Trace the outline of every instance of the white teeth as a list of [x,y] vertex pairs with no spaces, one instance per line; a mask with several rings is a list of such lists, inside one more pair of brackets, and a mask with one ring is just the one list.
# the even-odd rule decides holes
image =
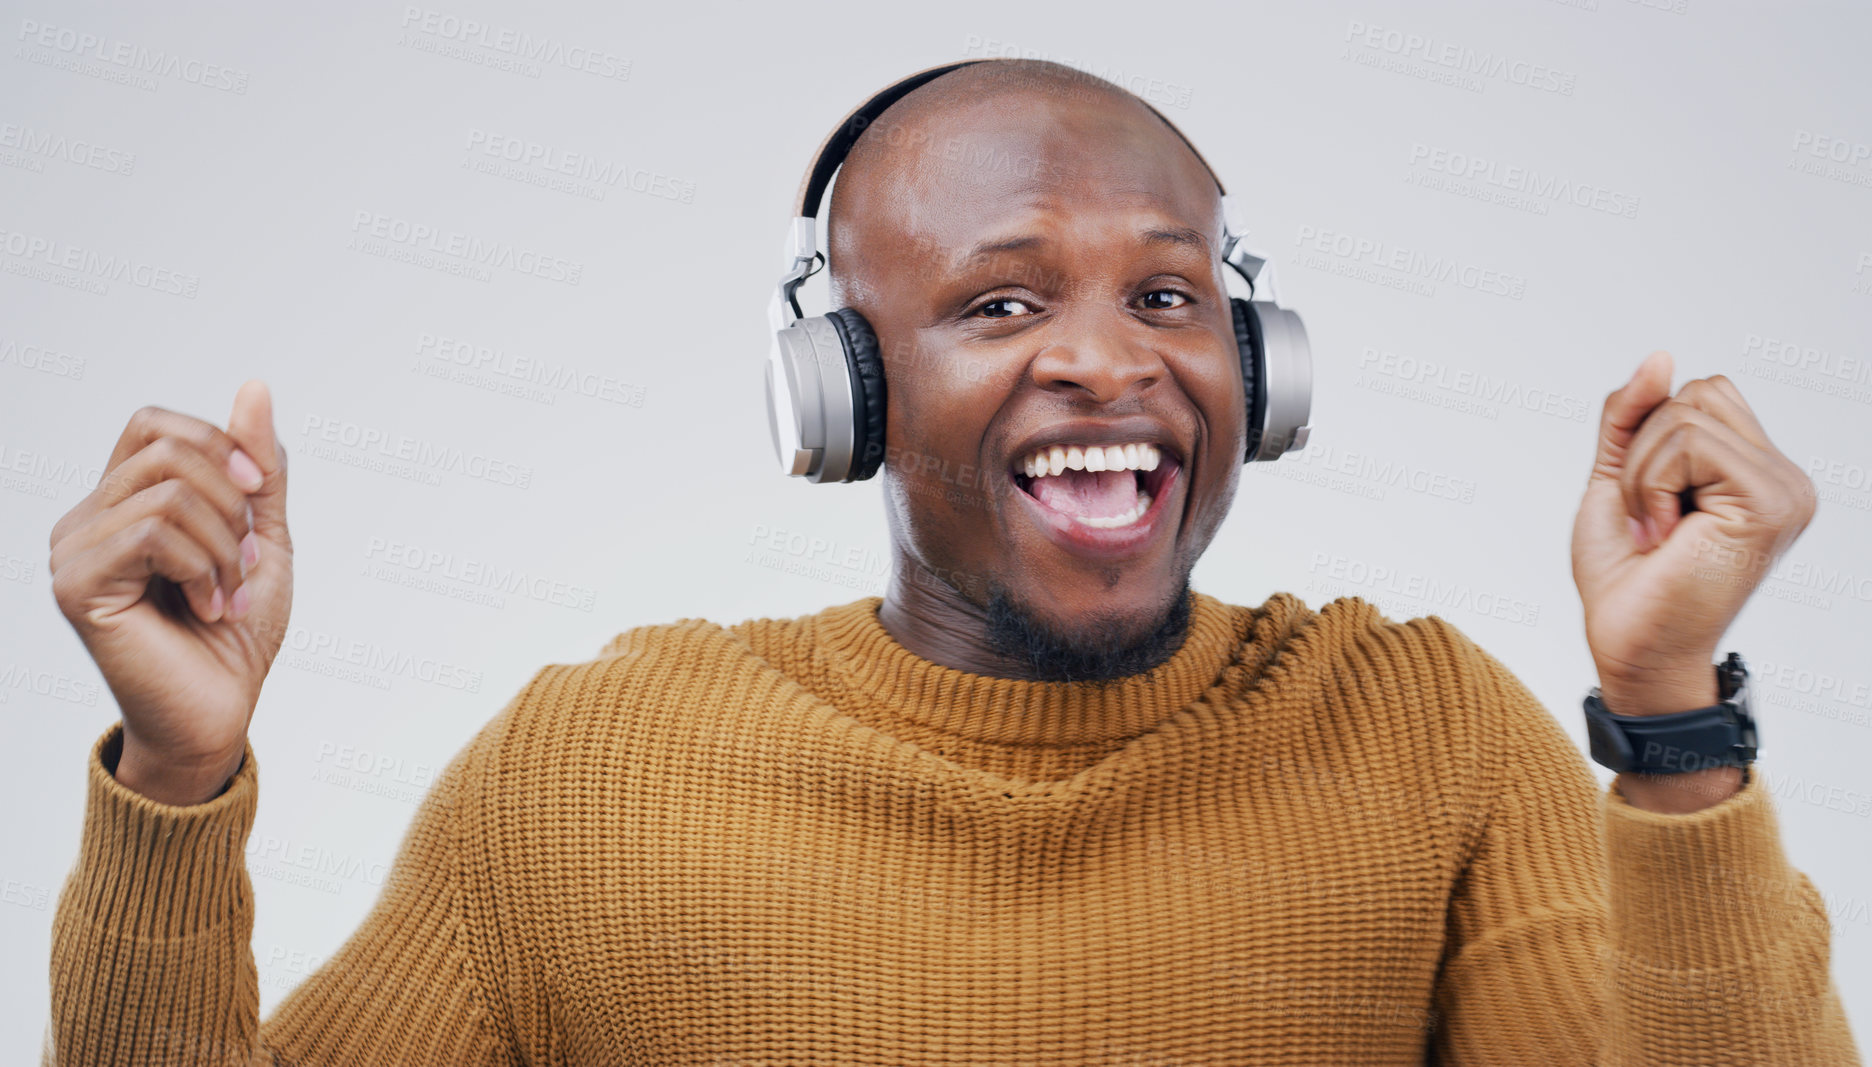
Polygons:
[[1030,478],[1057,476],[1066,470],[1105,471],[1139,470],[1148,471],[1156,469],[1162,460],[1159,446],[1147,443],[1131,443],[1126,445],[1052,446],[1037,450],[1022,460],[1022,470]]
[[1149,494],[1140,490],[1137,500],[1132,509],[1118,516],[1104,517],[1089,517],[1073,516],[1074,520],[1084,525],[1101,528],[1112,528],[1130,525],[1139,520],[1149,509],[1152,500]]

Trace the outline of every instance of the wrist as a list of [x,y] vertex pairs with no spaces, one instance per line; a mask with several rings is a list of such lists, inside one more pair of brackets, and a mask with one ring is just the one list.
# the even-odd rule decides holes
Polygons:
[[1670,815],[1707,809],[1742,790],[1748,779],[1747,768],[1758,752],[1758,737],[1752,715],[1748,668],[1738,653],[1731,652],[1722,663],[1699,669],[1704,682],[1695,683],[1675,672],[1648,673],[1640,684],[1622,678],[1609,697],[1601,687],[1584,701],[1592,759],[1619,772],[1613,787],[1633,808]]
[[187,806],[203,803],[222,794],[240,768],[245,749],[228,757],[187,762],[161,758],[139,746],[126,734],[114,768],[108,768],[117,782],[130,790],[157,802],[177,806]]
[[1744,768],[1725,766],[1674,774],[1649,774],[1625,772],[1615,777],[1614,786],[1633,808],[1663,814],[1685,814],[1705,809],[1739,792],[1744,784]]
[[1697,663],[1638,671],[1615,671],[1601,668],[1599,672],[1601,700],[1612,714],[1627,716],[1659,715],[1711,706],[1720,700],[1720,690],[1712,658]]

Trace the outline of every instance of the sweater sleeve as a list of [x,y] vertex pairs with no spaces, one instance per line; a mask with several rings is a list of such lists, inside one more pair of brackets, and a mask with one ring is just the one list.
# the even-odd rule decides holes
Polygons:
[[1597,787],[1580,752],[1538,700],[1501,664],[1456,634],[1470,678],[1457,689],[1474,702],[1476,822],[1466,864],[1456,880],[1435,996],[1440,1026],[1434,1036],[1439,1063],[1469,1065],[1516,1063],[1619,1065],[1750,1065],[1846,1067],[1860,1062],[1829,970],[1830,923],[1822,898],[1782,852],[1772,806],[1759,774],[1750,774],[1743,791],[1697,813],[1668,816],[1631,807],[1614,789]]
[[223,794],[199,804],[179,806],[158,803],[116,782],[113,773],[121,744],[121,722],[111,726],[92,747],[80,853],[58,899],[51,935],[51,1017],[41,1062],[50,1065],[225,1065],[319,1067],[363,1063],[511,1064],[515,1059],[483,996],[468,903],[470,858],[462,823],[474,804],[490,728],[459,753],[438,778],[417,811],[375,906],[345,945],[290,993],[263,1024],[258,1018],[258,979],[251,944],[255,901],[244,852],[256,811],[257,764],[250,744],[238,773]]

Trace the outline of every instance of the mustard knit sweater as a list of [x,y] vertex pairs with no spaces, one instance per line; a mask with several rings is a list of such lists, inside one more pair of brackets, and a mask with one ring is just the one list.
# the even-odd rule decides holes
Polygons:
[[801,618],[718,625],[695,618],[621,633],[593,661],[544,666],[447,766],[415,816],[380,898],[356,934],[261,1023],[251,939],[254,897],[242,850],[256,812],[257,764],[252,751],[226,792],[197,806],[160,805],[114,782],[119,725],[93,747],[81,852],[55,910],[48,1064],[491,1065],[762,1064],[1857,1064],[1829,967],[1829,917],[1815,888],[1787,863],[1759,776],[1736,796],[1689,816],[1648,814],[1599,789],[1560,726],[1506,669],[1439,617],[1392,622],[1355,597],[1314,609],[1282,593],[1255,609],[1197,595],[1188,639],[1167,664],[1105,687],[995,679],[935,666],[893,641],[868,598]]

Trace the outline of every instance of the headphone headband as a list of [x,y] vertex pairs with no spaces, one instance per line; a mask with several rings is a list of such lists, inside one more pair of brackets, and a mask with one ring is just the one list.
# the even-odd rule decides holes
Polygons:
[[[963,67],[984,63],[1011,61],[1007,59],[980,59],[944,64],[924,69],[885,87],[849,113],[822,143],[796,197],[795,217],[816,218],[825,192],[833,176],[861,134],[890,106],[915,89],[945,74]],[[1147,101],[1138,96],[1138,101],[1148,108],[1186,144],[1216,184],[1219,193],[1226,196],[1226,191],[1219,178],[1193,143],[1177,126]]]

